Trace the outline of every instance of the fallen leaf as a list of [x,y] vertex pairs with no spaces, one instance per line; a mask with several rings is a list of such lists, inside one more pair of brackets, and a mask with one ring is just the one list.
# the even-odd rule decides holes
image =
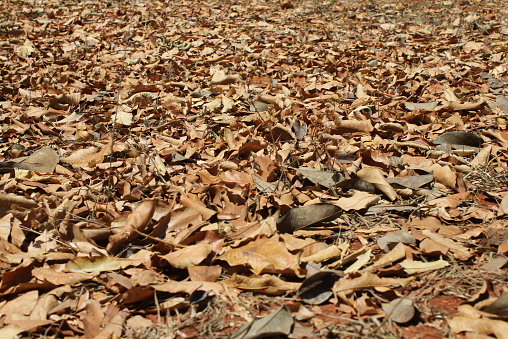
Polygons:
[[477,334],[484,335],[494,335],[498,339],[508,339],[508,323],[500,320],[495,320],[480,318],[471,318],[458,316],[447,321],[452,331],[457,333],[464,332],[473,332]]
[[398,323],[406,323],[410,321],[414,316],[416,311],[412,300],[405,298],[397,298],[393,300],[388,304],[383,304],[382,306],[383,310],[387,315],[389,319]]
[[340,207],[326,203],[320,203],[316,204],[292,209],[277,220],[277,228],[280,233],[291,233],[295,231],[319,222],[330,221],[338,217],[342,213],[342,209]]
[[239,275],[235,274],[221,282],[225,284],[242,290],[251,291],[271,295],[282,295],[289,292],[297,289],[300,285],[300,283],[294,283],[288,282],[274,276],[254,277],[246,277]]
[[290,334],[294,321],[290,311],[286,306],[282,306],[264,318],[252,322],[245,328],[241,327],[238,331],[233,334],[232,338],[239,339],[249,339],[282,336],[286,336]]
[[288,251],[284,243],[280,240],[278,236],[274,236],[269,238],[259,237],[245,245],[237,248],[233,248],[221,255],[219,259],[227,261],[230,266],[250,266],[256,274],[268,273],[295,274],[300,277],[305,275],[299,267],[292,253]]
[[372,167],[366,167],[357,172],[358,178],[362,179],[372,184],[379,190],[385,194],[389,199],[393,201],[397,198],[397,194],[395,191],[386,180],[380,169]]
[[441,259],[439,260],[430,262],[426,262],[406,260],[400,263],[406,273],[410,275],[413,274],[421,273],[440,269],[448,266],[451,264]]
[[112,257],[89,257],[91,258],[83,257],[78,257],[66,263],[66,270],[73,273],[92,273],[97,272],[112,271],[117,270],[121,268],[120,263]]
[[116,234],[109,237],[109,243],[106,249],[112,253],[117,253],[124,244],[133,240],[139,236],[137,231],[143,233],[150,222],[155,210],[155,200],[144,200],[128,217],[125,226]]
[[416,240],[410,233],[402,231],[394,231],[388,233],[377,240],[378,245],[383,251],[388,252],[399,243],[408,244],[415,244]]
[[323,303],[329,299],[333,294],[332,289],[336,281],[337,281],[341,278],[337,273],[328,271],[320,271],[308,277],[303,281],[296,294],[300,299],[309,304],[319,305]]
[[212,245],[208,243],[203,242],[198,244],[189,246],[175,251],[165,255],[162,257],[172,266],[179,269],[183,269],[198,265],[205,259],[209,256],[212,251]]
[[371,288],[382,287],[398,286],[405,287],[414,278],[382,278],[372,273],[366,272],[355,278],[343,278],[336,282],[333,288],[334,293],[337,293],[350,290],[358,290]]

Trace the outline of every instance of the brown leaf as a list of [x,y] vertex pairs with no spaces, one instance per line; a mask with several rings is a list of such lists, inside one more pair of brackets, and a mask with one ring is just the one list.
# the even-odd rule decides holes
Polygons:
[[214,214],[215,216],[216,212],[208,208],[200,201],[196,199],[192,199],[187,195],[182,194],[180,197],[180,202],[185,206],[189,208],[193,209],[201,214],[204,220],[210,219]]
[[291,291],[295,291],[300,285],[300,283],[294,283],[285,281],[279,278],[274,276],[254,277],[247,277],[235,274],[229,278],[222,281],[225,284],[239,289],[272,295],[282,295]]
[[288,336],[291,332],[294,321],[292,317],[291,311],[284,305],[279,308],[264,318],[256,320],[246,328],[241,327],[238,331],[233,334],[232,339],[250,339],[272,337]]
[[15,161],[22,164],[27,166],[32,171],[43,173],[53,173],[58,162],[59,158],[57,153],[50,147],[43,147],[36,151],[29,156],[25,158],[19,158],[15,159]]
[[349,290],[358,290],[370,288],[381,287],[400,286],[405,287],[414,278],[381,278],[374,274],[366,272],[356,278],[342,278],[334,285],[333,289],[334,293],[337,293]]
[[106,249],[112,253],[117,253],[123,245],[130,242],[139,236],[139,235],[136,231],[144,233],[146,228],[150,222],[155,210],[155,200],[147,199],[137,206],[135,210],[128,216],[126,223],[122,230],[116,234],[109,237],[109,243]]
[[305,302],[309,304],[319,305],[323,303],[329,299],[333,294],[332,289],[336,281],[340,280],[340,275],[334,272],[326,271],[320,271],[306,278],[302,283],[300,287],[297,292],[297,296]]
[[397,194],[391,186],[386,180],[380,169],[372,167],[366,167],[357,172],[358,178],[362,179],[371,183],[379,190],[385,194],[389,199],[393,201],[397,198]]
[[196,265],[200,264],[203,260],[207,258],[212,251],[212,245],[208,243],[203,242],[198,244],[186,247],[170,253],[162,257],[171,265],[176,268],[183,269],[189,268]]
[[388,316],[389,319],[398,323],[405,323],[411,320],[414,316],[416,311],[412,300],[405,298],[396,298],[388,304],[382,306],[383,310]]
[[320,203],[298,208],[293,208],[286,214],[277,220],[277,228],[280,233],[292,233],[294,231],[319,222],[328,221],[335,219],[342,213],[342,209],[340,207],[326,203]]
[[192,281],[198,281],[217,282],[222,272],[222,267],[217,265],[213,266],[193,266],[188,268],[189,276]]
[[459,243],[456,242],[451,239],[445,238],[443,235],[431,232],[430,230],[422,230],[422,234],[439,243],[449,248],[453,254],[455,258],[462,260],[467,260],[474,254],[469,251],[469,249]]
[[47,268],[35,268],[32,272],[33,276],[40,280],[45,280],[55,285],[68,285],[73,286],[79,283],[93,278],[94,275],[83,273],[72,273],[58,272],[53,269]]
[[92,147],[80,150],[73,153],[70,156],[60,159],[62,162],[70,164],[76,167],[93,167],[103,162],[105,157],[111,153],[111,142],[105,145],[100,149],[96,147]]
[[329,201],[334,205],[341,207],[344,211],[357,210],[361,210],[367,208],[376,204],[380,200],[380,196],[366,192],[356,191],[353,196],[346,198],[341,198],[337,201]]
[[467,331],[468,332],[472,332],[483,335],[489,335],[493,334],[498,339],[508,339],[508,323],[500,320],[494,320],[482,318],[472,318],[466,317],[458,316],[448,320],[449,327],[455,332],[458,333]]
[[240,247],[231,249],[220,256],[219,259],[227,261],[232,266],[238,266],[236,265],[251,267],[255,274],[269,273],[290,274],[295,274],[300,277],[304,275],[302,269],[300,269],[293,254],[288,251],[284,243],[277,236],[269,238],[263,237],[259,237],[245,245]]
[[332,171],[325,171],[317,170],[310,168],[303,167],[297,168],[289,167],[287,168],[293,169],[297,172],[303,175],[308,179],[314,183],[321,185],[328,188],[337,186],[336,185],[344,179],[344,177],[340,172]]

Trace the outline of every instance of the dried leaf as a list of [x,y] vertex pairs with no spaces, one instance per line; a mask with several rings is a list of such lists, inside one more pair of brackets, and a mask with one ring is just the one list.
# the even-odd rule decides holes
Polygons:
[[287,167],[294,170],[303,175],[308,179],[314,183],[330,188],[330,187],[334,187],[345,178],[340,172],[332,171],[322,171],[304,167],[299,168]]
[[109,243],[106,249],[112,253],[117,253],[123,245],[130,242],[139,236],[139,235],[136,231],[144,233],[146,228],[150,222],[155,210],[155,200],[144,200],[128,217],[125,225],[120,232],[109,237]]
[[426,272],[440,269],[449,266],[449,263],[441,259],[436,261],[430,262],[425,262],[406,260],[400,263],[404,270],[407,274],[414,274]]
[[483,143],[483,139],[476,134],[468,132],[460,131],[455,131],[453,132],[448,132],[444,133],[432,141],[436,144],[441,145],[445,144],[452,145],[463,145],[480,148]]
[[73,153],[70,156],[60,159],[62,162],[70,164],[76,167],[93,167],[103,162],[105,157],[111,153],[111,143],[103,146],[100,150],[96,147],[92,147],[80,150]]
[[508,113],[508,98],[500,95],[496,97],[496,102],[499,108],[500,108],[503,113]]
[[299,283],[293,283],[287,282],[281,279],[274,276],[254,277],[247,277],[235,274],[229,278],[222,281],[225,284],[244,290],[267,294],[270,295],[282,295],[290,291],[296,290],[300,285]]
[[66,264],[66,268],[69,272],[76,273],[91,273],[96,272],[113,271],[121,268],[121,264],[112,257],[89,257],[91,258],[83,257],[79,257],[70,261]]
[[379,247],[384,251],[387,252],[389,251],[399,243],[408,244],[416,244],[416,239],[410,233],[402,231],[395,231],[387,234],[379,238],[377,242]]
[[303,276],[303,272],[299,267],[292,253],[289,252],[284,243],[280,241],[279,237],[275,236],[270,238],[260,237],[241,247],[231,249],[220,256],[219,259],[227,261],[232,266],[250,266],[255,274],[270,273],[280,273],[295,274],[298,276]]
[[493,303],[486,307],[483,311],[486,312],[500,316],[504,317],[508,317],[508,294],[504,294],[504,295],[496,299]]
[[277,221],[277,228],[280,233],[292,233],[295,231],[319,222],[330,221],[338,217],[342,213],[342,209],[340,207],[326,203],[320,203],[312,205],[291,209],[288,213],[281,217]]
[[333,288],[334,293],[337,293],[349,290],[355,290],[371,288],[379,287],[400,286],[405,287],[414,278],[381,278],[374,274],[366,272],[356,278],[351,279],[349,278],[343,278],[338,281]]
[[328,271],[321,271],[306,278],[302,283],[300,287],[297,292],[297,296],[305,302],[309,304],[319,305],[323,303],[329,299],[333,294],[332,289],[336,281],[340,280],[340,276],[336,273]]
[[372,194],[365,192],[355,192],[353,196],[348,198],[341,198],[337,201],[332,201],[333,204],[340,207],[345,211],[356,210],[361,210],[369,207],[376,204],[380,199],[379,195]]
[[262,319],[257,320],[252,323],[246,328],[241,328],[233,334],[232,338],[237,339],[253,339],[270,337],[285,336],[290,335],[294,320],[292,317],[291,312],[286,306],[282,306]]
[[292,130],[294,131],[295,135],[298,140],[302,139],[306,136],[308,131],[308,127],[306,123],[300,120],[295,120],[295,121],[292,126]]
[[498,339],[508,339],[508,323],[500,320],[494,320],[482,318],[473,318],[457,316],[447,321],[449,325],[453,332],[459,333],[467,331],[468,332],[472,332],[483,335],[489,335],[493,334]]
[[371,183],[379,190],[385,194],[391,201],[395,200],[398,196],[394,189],[390,185],[386,180],[383,175],[380,169],[371,167],[360,169],[357,173],[358,178],[362,179]]
[[369,263],[371,260],[372,252],[371,248],[364,253],[360,255],[357,257],[355,262],[343,271],[345,272],[343,273],[353,273],[358,271],[363,267]]
[[398,323],[405,323],[411,320],[414,316],[416,311],[412,300],[405,298],[397,298],[393,300],[388,304],[383,304],[382,307],[386,314],[388,315],[389,319]]
[[205,259],[206,259],[213,249],[211,244],[203,242],[195,245],[189,246],[185,248],[172,252],[162,257],[171,265],[176,268],[183,269],[198,265]]

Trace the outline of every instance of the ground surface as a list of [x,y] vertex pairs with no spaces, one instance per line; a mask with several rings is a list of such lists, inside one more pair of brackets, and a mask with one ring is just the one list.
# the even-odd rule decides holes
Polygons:
[[506,338],[508,223],[507,129],[508,97],[508,3],[504,1],[234,1],[4,1],[0,5],[0,115],[1,123],[0,166],[0,337],[34,338],[254,338],[263,336],[301,338],[489,338]]

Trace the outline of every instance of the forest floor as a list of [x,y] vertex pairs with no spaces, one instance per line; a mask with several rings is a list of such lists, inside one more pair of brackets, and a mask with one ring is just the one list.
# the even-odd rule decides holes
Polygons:
[[0,338],[428,338],[508,338],[508,152],[508,1],[317,1],[227,1],[3,0],[0,5]]

